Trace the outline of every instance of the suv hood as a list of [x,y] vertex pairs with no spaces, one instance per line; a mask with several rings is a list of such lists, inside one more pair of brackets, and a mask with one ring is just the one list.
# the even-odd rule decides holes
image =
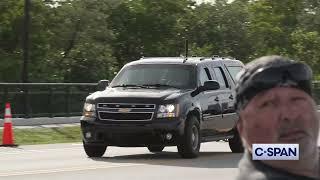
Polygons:
[[87,100],[91,100],[95,101],[106,100],[108,99],[117,101],[120,100],[122,101],[127,100],[131,100],[135,99],[137,100],[141,99],[160,100],[168,100],[176,98],[186,92],[188,90],[184,90],[172,88],[128,88],[118,87],[116,88],[107,88],[106,90],[102,91],[98,91],[92,94],[87,97]]

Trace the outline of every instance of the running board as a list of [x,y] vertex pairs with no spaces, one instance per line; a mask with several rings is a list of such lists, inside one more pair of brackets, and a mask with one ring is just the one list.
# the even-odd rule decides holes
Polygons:
[[221,140],[230,139],[234,137],[234,135],[227,135],[225,136],[211,136],[203,137],[201,138],[201,142],[205,142],[216,141]]

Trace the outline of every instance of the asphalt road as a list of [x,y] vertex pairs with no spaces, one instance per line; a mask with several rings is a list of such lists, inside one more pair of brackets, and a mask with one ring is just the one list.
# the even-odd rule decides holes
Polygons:
[[[227,143],[223,142],[202,143],[200,157],[196,159],[181,159],[177,152],[176,147],[166,147],[162,153],[156,154],[151,153],[145,148],[130,148],[108,147],[106,154],[101,158],[87,158],[82,148],[82,144],[62,144],[40,145],[21,146],[17,148],[12,148],[0,147],[0,179],[3,180],[35,180],[39,179],[54,180],[68,180],[72,179],[83,180],[93,179],[98,180],[102,179],[131,180],[163,180],[172,179],[177,180],[181,179],[185,180],[194,179],[208,180],[217,179],[230,180],[235,178],[237,173],[237,166],[242,154],[235,154],[231,153]],[[320,138],[318,143],[320,146]]]
[[231,153],[227,143],[223,142],[211,142],[202,144],[200,157],[195,159],[181,159],[177,152],[176,147],[166,147],[162,153],[156,154],[151,153],[145,148],[130,148],[108,147],[106,154],[101,158],[87,158],[82,148],[82,144],[70,144],[42,145],[22,146],[18,148],[10,148],[0,147],[0,179],[3,180],[32,180],[44,179],[49,180],[74,180],[88,180],[92,179],[97,180],[113,179],[118,180],[174,180],[217,179],[230,180],[235,178],[237,174],[237,166],[242,154],[235,154]]

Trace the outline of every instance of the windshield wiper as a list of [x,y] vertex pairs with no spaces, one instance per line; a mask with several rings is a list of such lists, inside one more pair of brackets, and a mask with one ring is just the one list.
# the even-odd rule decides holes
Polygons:
[[147,86],[151,87],[149,86],[154,87],[169,87],[173,88],[180,89],[179,87],[171,85],[163,84],[144,84],[141,86]]
[[116,85],[111,87],[135,87],[144,88],[148,88],[146,86],[142,85],[128,84],[124,84],[120,85]]

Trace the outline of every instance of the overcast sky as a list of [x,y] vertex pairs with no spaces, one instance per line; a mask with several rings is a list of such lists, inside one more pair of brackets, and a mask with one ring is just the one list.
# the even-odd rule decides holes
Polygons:
[[207,2],[212,2],[214,0],[194,0],[198,3]]
[[[194,0],[198,3],[207,2],[214,2],[216,0]],[[228,2],[232,2],[234,0],[228,0]]]

